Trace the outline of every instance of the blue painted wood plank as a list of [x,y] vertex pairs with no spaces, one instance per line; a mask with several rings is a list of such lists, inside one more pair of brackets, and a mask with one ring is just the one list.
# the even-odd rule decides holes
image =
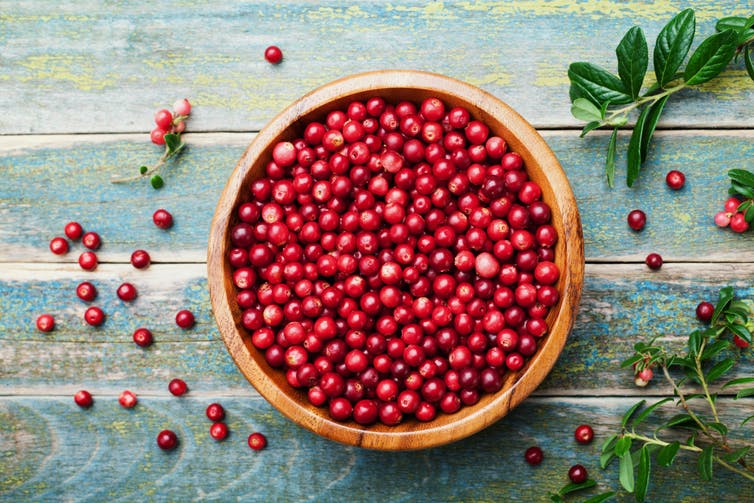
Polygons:
[[[505,100],[537,126],[557,127],[578,125],[569,112],[567,65],[572,61],[590,61],[616,71],[614,48],[632,25],[642,25],[652,46],[656,33],[683,6],[669,2],[583,0],[572,2],[550,1],[472,2],[461,1],[427,2],[416,0],[388,3],[372,1],[280,2],[254,1],[201,5],[179,0],[162,1],[160,10],[147,1],[102,4],[93,0],[70,3],[47,1],[5,2],[2,12],[0,98],[0,133],[133,132],[151,130],[153,112],[187,95],[197,106],[189,128],[196,131],[256,131],[290,102],[317,86],[352,73],[390,68],[420,69],[446,74],[476,84]],[[754,121],[748,105],[754,98],[754,88],[741,61],[700,91],[686,91],[669,103],[661,127],[753,127]],[[734,0],[696,2],[699,37],[713,34],[715,20],[725,15],[751,15],[751,6]],[[263,51],[271,43],[283,47],[284,63],[274,66],[264,62]]]

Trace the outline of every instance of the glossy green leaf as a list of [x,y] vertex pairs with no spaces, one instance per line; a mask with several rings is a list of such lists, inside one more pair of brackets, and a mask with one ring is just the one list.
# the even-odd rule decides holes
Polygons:
[[712,476],[713,466],[713,446],[705,447],[699,457],[697,465],[699,472],[703,479],[707,481],[711,480]]
[[752,446],[746,446],[741,448],[737,449],[732,452],[726,453],[721,456],[721,458],[730,463],[736,463],[748,453]]
[[590,101],[584,98],[578,98],[572,103],[571,112],[574,117],[580,120],[587,121],[598,121],[602,119],[602,114],[600,109]]
[[749,416],[742,421],[741,423],[742,427],[744,425],[751,420],[754,419],[754,414],[750,415],[752,416]]
[[609,100],[602,103],[600,109],[601,119],[604,119],[606,116],[607,110],[610,104]]
[[736,394],[735,399],[746,398],[744,397],[754,396],[754,388],[749,388],[741,390]]
[[181,144],[180,135],[172,133],[164,134],[165,145],[168,152],[174,152],[178,150]]
[[626,451],[620,458],[619,465],[619,479],[622,486],[627,492],[633,492],[635,487],[633,462],[630,452]]
[[712,316],[711,323],[713,325],[716,323],[720,315],[725,309],[728,305],[733,299],[734,295],[733,289],[730,285],[721,289],[719,293],[719,298]]
[[707,427],[712,429],[716,431],[721,435],[723,436],[727,436],[728,432],[728,430],[727,426],[722,423],[716,422],[709,422],[711,423],[707,423]]
[[605,167],[608,184],[609,187],[614,187],[615,165],[616,147],[618,128],[615,128],[609,140]]
[[698,354],[699,350],[701,349],[701,345],[703,338],[699,330],[693,330],[689,335],[688,343],[688,347],[690,355],[694,356]]
[[741,16],[727,16],[729,17],[724,17],[718,20],[715,27],[717,32],[721,32],[726,30],[731,29],[738,31],[743,30],[747,19]]
[[606,101],[610,101],[614,104],[625,104],[631,102],[632,98],[627,93],[625,87],[620,79],[599,66],[585,62],[575,62],[570,65],[568,71],[568,75],[572,85],[576,85],[577,92],[580,94],[577,98],[584,98],[588,100],[598,107]]
[[582,138],[587,134],[593,130],[599,128],[601,124],[599,121],[591,121],[585,125],[580,134]]
[[550,500],[556,503],[561,503],[565,501],[561,495],[554,493],[550,493]]
[[728,358],[718,362],[707,372],[705,377],[708,383],[712,383],[720,377],[732,369],[735,363],[733,359]]
[[651,467],[651,462],[649,450],[646,444],[640,449],[640,456],[637,470],[637,474],[635,484],[635,497],[636,501],[641,502],[645,500],[649,482]]
[[604,453],[612,450],[617,440],[618,436],[617,434],[612,434],[607,438],[605,439],[601,445],[600,453]]
[[632,438],[624,436],[617,440],[615,445],[614,452],[617,457],[620,457],[630,450],[632,443]]
[[671,466],[680,448],[680,444],[677,440],[665,446],[658,452],[656,460],[662,466],[666,467]]
[[638,177],[642,162],[641,157],[641,149],[644,126],[651,107],[646,106],[642,110],[638,118],[630,139],[627,154],[627,186],[630,188]]
[[742,196],[746,198],[754,198],[754,190],[751,186],[745,185],[732,181],[731,184],[731,189],[729,190],[732,195],[737,195]]
[[626,411],[622,418],[621,424],[621,428],[625,428],[629,420],[633,415],[639,408],[644,406],[647,400],[642,400],[635,404]]
[[592,479],[589,479],[584,482],[578,484],[570,483],[563,487],[559,491],[559,495],[564,496],[573,492],[590,488],[596,486],[596,481]]
[[616,493],[613,491],[608,492],[596,495],[584,501],[583,503],[601,503],[615,496]]
[[620,368],[627,368],[632,366],[640,361],[644,359],[644,356],[640,354],[635,354],[630,357],[624,360],[620,363]]
[[631,422],[631,426],[635,427],[645,420],[650,415],[659,407],[668,402],[674,399],[671,397],[667,397],[653,404],[640,412]]
[[752,57],[750,51],[750,46],[746,45],[744,49],[744,60],[746,69],[749,76],[754,81],[754,61],[752,61]]
[[704,349],[702,353],[701,360],[708,360],[713,358],[730,347],[729,341],[721,339],[707,345]]
[[684,426],[695,425],[694,421],[689,414],[682,413],[674,416],[670,419],[657,428],[657,430],[665,429],[678,426]]
[[616,456],[615,455],[613,451],[611,450],[612,451],[603,452],[600,456],[600,468],[605,469]]
[[164,185],[164,181],[161,176],[157,175],[153,175],[150,180],[151,186],[155,189],[159,189],[163,187]]
[[733,333],[738,336],[745,341],[749,343],[753,342],[752,341],[752,333],[748,330],[746,326],[737,323],[728,325],[728,329]]
[[669,97],[669,95],[662,98],[650,106],[647,118],[644,124],[644,130],[642,131],[641,146],[641,163],[646,160],[649,144],[654,133],[658,122],[663,111],[665,105]]
[[675,78],[676,73],[682,64],[691,46],[695,32],[695,18],[693,9],[685,9],[671,19],[659,33],[655,45],[653,60],[657,82],[663,87]]
[[616,49],[616,54],[618,61],[618,73],[629,95],[635,100],[639,95],[647,69],[648,63],[648,49],[645,35],[640,27],[634,25],[625,35]]
[[754,221],[754,206],[749,206],[744,213],[745,221],[750,224]]
[[735,53],[737,45],[737,34],[732,30],[727,30],[722,32],[714,34],[706,39],[699,45],[690,58],[684,73],[684,79],[688,85],[696,85],[701,84],[710,80],[719,74],[731,61]]
[[743,384],[753,383],[754,381],[754,377],[745,377],[743,378],[739,378],[729,381],[722,386],[722,388],[726,388],[732,386]]

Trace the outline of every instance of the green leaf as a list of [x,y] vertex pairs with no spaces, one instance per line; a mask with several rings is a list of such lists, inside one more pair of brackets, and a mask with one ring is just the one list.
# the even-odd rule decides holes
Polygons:
[[735,53],[737,45],[736,41],[737,37],[733,30],[727,30],[711,36],[704,40],[696,49],[689,60],[684,73],[684,79],[688,85],[697,85],[709,81],[720,73],[731,61]]
[[[633,100],[627,93],[625,87],[620,79],[599,66],[585,62],[575,62],[570,65],[568,71],[568,76],[572,83],[572,87],[575,85],[577,89],[576,96],[579,98],[584,98],[588,100],[598,107],[607,100],[614,104],[624,104],[629,103]],[[573,99],[574,93],[572,88],[572,97]]]
[[736,335],[737,335],[746,342],[751,343],[752,341],[752,335],[750,331],[744,325],[738,324],[731,324],[727,326],[729,330]]
[[642,110],[638,118],[630,139],[628,148],[627,161],[628,168],[627,175],[627,186],[631,187],[638,176],[641,166],[641,148],[644,126],[651,107],[645,106]]
[[180,134],[169,133],[164,135],[165,144],[167,149],[168,153],[172,153],[177,151],[181,146]]
[[646,444],[641,449],[641,453],[638,466],[635,487],[635,500],[642,503],[645,499],[649,482],[651,467],[651,462],[648,448]]
[[572,103],[571,112],[574,117],[580,120],[587,121],[600,121],[602,118],[602,114],[600,109],[590,101],[584,98],[578,98]]
[[699,472],[703,479],[707,481],[711,480],[712,476],[713,460],[713,447],[709,446],[704,448],[698,459],[698,468]]
[[162,178],[158,175],[153,175],[150,180],[151,186],[155,189],[159,189],[163,187],[164,186],[164,182]]
[[600,456],[600,468],[605,469],[609,464],[616,456],[615,455],[612,451],[605,451],[607,452],[603,452]]
[[746,170],[742,169],[732,169],[728,171],[728,176],[733,180],[738,182],[743,185],[754,187],[754,174]]
[[639,95],[648,64],[648,49],[645,35],[640,27],[634,25],[625,35],[616,49],[616,54],[618,61],[618,73],[629,95],[635,100]]
[[615,163],[616,147],[618,128],[615,128],[609,140],[606,160],[606,164],[605,169],[609,187],[614,187]]
[[600,109],[601,119],[604,119],[606,115],[608,107],[609,107],[610,103],[610,101],[609,100],[602,103]]
[[705,377],[708,383],[712,383],[724,374],[731,370],[735,363],[733,359],[729,358],[720,361],[716,364],[707,372]]
[[719,433],[723,436],[727,436],[728,432],[728,428],[724,424],[717,422],[711,422],[706,424],[708,427],[713,429]]
[[754,396],[754,388],[749,388],[741,390],[736,394],[735,399],[737,400],[741,398],[749,397],[750,396]]
[[[635,404],[626,411],[622,418],[621,424],[621,428],[625,428],[629,420],[634,413],[641,407],[646,403],[646,400],[642,400]],[[627,437],[622,437],[625,438]]]
[[657,430],[665,429],[677,426],[689,426],[689,424],[695,425],[694,421],[689,414],[682,413],[674,416],[670,419],[657,428]]
[[752,415],[746,418],[741,422],[741,426],[745,425],[748,422],[753,419],[754,419],[754,414],[752,414]]
[[561,495],[554,493],[550,493],[550,500],[556,503],[561,503],[565,501]]
[[631,426],[635,427],[643,421],[656,409],[669,401],[673,401],[673,397],[667,397],[657,402],[643,410],[631,421]]
[[604,453],[612,450],[617,440],[618,435],[616,434],[611,434],[601,445],[601,453]]
[[656,77],[659,84],[663,87],[675,78],[676,73],[680,67],[689,51],[695,34],[695,18],[693,9],[685,9],[671,19],[658,35],[655,45],[653,61]]
[[750,207],[746,209],[745,214],[744,212],[745,221],[750,224],[754,221],[754,206],[750,206]]
[[617,457],[622,457],[625,453],[630,451],[630,448],[632,444],[632,439],[627,436],[623,436],[617,440],[615,445],[614,452]]
[[671,466],[680,448],[680,444],[677,440],[663,447],[658,453],[656,458],[658,463],[662,466],[668,467]]
[[751,448],[751,446],[746,446],[729,453],[727,453],[722,455],[721,458],[730,463],[735,463],[745,456]]
[[636,363],[644,359],[644,355],[638,354],[636,354],[624,360],[620,363],[620,368],[625,368],[633,366]]
[[702,360],[708,360],[713,358],[730,347],[729,341],[720,339],[706,346],[703,351],[701,357]]
[[734,294],[733,289],[730,285],[721,289],[719,293],[719,298],[712,316],[711,323],[713,325],[716,323],[721,313],[725,310],[729,303],[733,300]]
[[728,191],[733,195],[740,195],[747,198],[754,198],[754,189],[751,187],[742,185],[736,182],[731,182],[731,187]]
[[744,60],[746,69],[749,76],[754,81],[754,61],[752,61],[750,50],[750,46],[746,45],[744,49]]
[[739,16],[731,16],[727,17],[724,17],[718,20],[715,27],[717,32],[719,32],[731,29],[738,31],[743,30],[746,22],[746,18]]
[[584,482],[579,484],[571,483],[568,484],[559,490],[559,495],[564,496],[570,493],[581,490],[590,488],[596,486],[596,481],[592,479],[589,479]]
[[580,134],[582,138],[587,134],[593,130],[599,128],[601,124],[599,121],[591,121],[585,125]]
[[148,169],[148,167],[143,165],[139,169],[140,174],[143,175],[147,173]]
[[746,384],[754,382],[754,377],[745,377],[743,378],[739,378],[729,381],[722,386],[723,389],[727,387],[733,386],[741,384]]
[[697,355],[702,343],[703,339],[701,332],[698,330],[694,330],[689,334],[689,338],[688,343],[689,353],[694,356]]
[[630,493],[634,491],[634,470],[630,451],[626,451],[620,458],[619,465],[619,479],[623,488]]
[[641,163],[646,160],[649,144],[650,141],[655,131],[656,127],[665,105],[670,95],[667,95],[651,105],[648,115],[644,124],[644,129],[642,133],[641,144]]
[[609,491],[611,492],[608,492],[596,495],[584,501],[583,503],[601,503],[615,496],[616,493],[613,491]]

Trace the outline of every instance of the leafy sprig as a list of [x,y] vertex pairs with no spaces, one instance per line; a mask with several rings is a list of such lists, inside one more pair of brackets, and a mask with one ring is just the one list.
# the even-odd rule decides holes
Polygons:
[[735,59],[742,55],[748,75],[754,80],[754,62],[752,59],[752,53],[754,53],[754,14],[748,18],[737,16],[726,17],[719,20],[716,25],[716,31],[722,31],[732,29],[738,33],[736,54]]
[[738,207],[737,211],[743,213],[746,221],[751,225],[754,221],[754,173],[741,169],[734,169],[727,172],[731,181],[731,185],[728,191],[730,196],[735,196],[743,200]]
[[[632,406],[623,415],[619,431],[606,439],[602,445],[600,463],[604,470],[613,460],[618,459],[619,482],[625,490],[634,494],[637,501],[644,501],[648,492],[653,463],[663,467],[671,466],[679,453],[696,456],[698,472],[704,480],[711,480],[715,466],[727,469],[754,482],[754,457],[750,454],[754,446],[746,433],[736,431],[754,418],[754,414],[744,418],[738,425],[728,425],[722,422],[718,411],[717,394],[711,391],[710,386],[732,370],[736,362],[737,350],[730,340],[730,335],[736,335],[751,344],[754,303],[735,298],[732,287],[722,288],[708,329],[690,332],[684,354],[673,354],[654,340],[638,343],[634,346],[635,354],[623,361],[621,367],[649,368],[658,367],[673,390],[673,396],[664,398],[648,406],[644,400]],[[658,411],[673,401],[682,411],[663,421],[650,433],[644,433],[639,430]],[[754,377],[744,377],[725,382],[721,389],[754,385]],[[754,386],[737,390],[734,400],[754,396]],[[662,437],[671,431],[686,432],[686,438],[681,441],[677,435]],[[694,392],[688,391],[683,385],[694,385]],[[701,401],[705,402],[703,409],[696,405]],[[679,372],[683,377],[675,378]]]
[[638,177],[642,165],[646,160],[650,142],[667,101],[671,95],[685,88],[705,83],[719,75],[739,51],[743,50],[748,66],[751,62],[749,47],[753,41],[749,34],[754,18],[724,18],[718,25],[719,32],[703,40],[690,56],[685,68],[681,68],[686,60],[694,39],[696,26],[694,11],[687,8],[672,18],[658,34],[653,53],[655,83],[641,93],[649,62],[648,46],[643,30],[637,26],[630,28],[616,48],[618,76],[599,66],[586,62],[574,62],[569,67],[571,111],[575,118],[587,122],[581,133],[582,138],[591,131],[606,126],[613,129],[608,145],[605,169],[609,187],[614,185],[617,130],[628,123],[630,113],[636,109],[639,113],[628,145],[627,158],[627,184],[630,188]]
[[[597,482],[591,478],[581,483],[568,483],[556,492],[549,492],[550,500],[556,503],[564,503],[566,501],[566,496],[575,492],[589,489],[596,486]],[[591,496],[582,503],[600,503],[609,499],[615,495],[615,492],[611,491]]]

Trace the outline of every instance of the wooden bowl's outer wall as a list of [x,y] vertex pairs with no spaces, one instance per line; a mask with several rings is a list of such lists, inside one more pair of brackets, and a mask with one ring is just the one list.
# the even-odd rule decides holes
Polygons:
[[[347,444],[378,450],[412,450],[442,445],[468,436],[499,420],[531,393],[548,374],[564,346],[575,317],[582,289],[584,269],[583,239],[580,220],[573,192],[555,156],[538,133],[514,110],[490,94],[466,83],[436,74],[414,71],[377,71],[346,77],[319,88],[301,98],[274,118],[257,136],[240,159],[223,192],[212,223],[208,253],[208,273],[211,299],[215,317],[225,344],[241,371],[260,393],[281,412],[296,423],[327,438]],[[314,120],[323,121],[329,110],[342,109],[352,100],[363,100],[380,95],[390,102],[409,100],[418,103],[430,96],[439,97],[448,106],[465,106],[473,116],[488,125],[493,133],[505,139],[511,149],[523,157],[529,176],[543,188],[543,200],[552,207],[552,223],[560,236],[555,252],[561,275],[557,285],[562,297],[548,317],[549,333],[540,343],[538,350],[519,373],[508,373],[502,389],[496,394],[483,396],[479,403],[450,415],[442,414],[427,424],[411,419],[390,428],[379,424],[363,427],[353,422],[340,423],[329,418],[327,409],[309,405],[305,392],[291,388],[280,370],[270,368],[261,352],[252,346],[249,334],[240,323],[241,312],[235,301],[235,287],[232,282],[232,269],[227,259],[230,246],[229,231],[238,220],[235,212],[240,205],[250,200],[249,187],[251,181],[264,175],[264,167],[271,158],[271,146],[277,142],[302,136],[304,125]]]

